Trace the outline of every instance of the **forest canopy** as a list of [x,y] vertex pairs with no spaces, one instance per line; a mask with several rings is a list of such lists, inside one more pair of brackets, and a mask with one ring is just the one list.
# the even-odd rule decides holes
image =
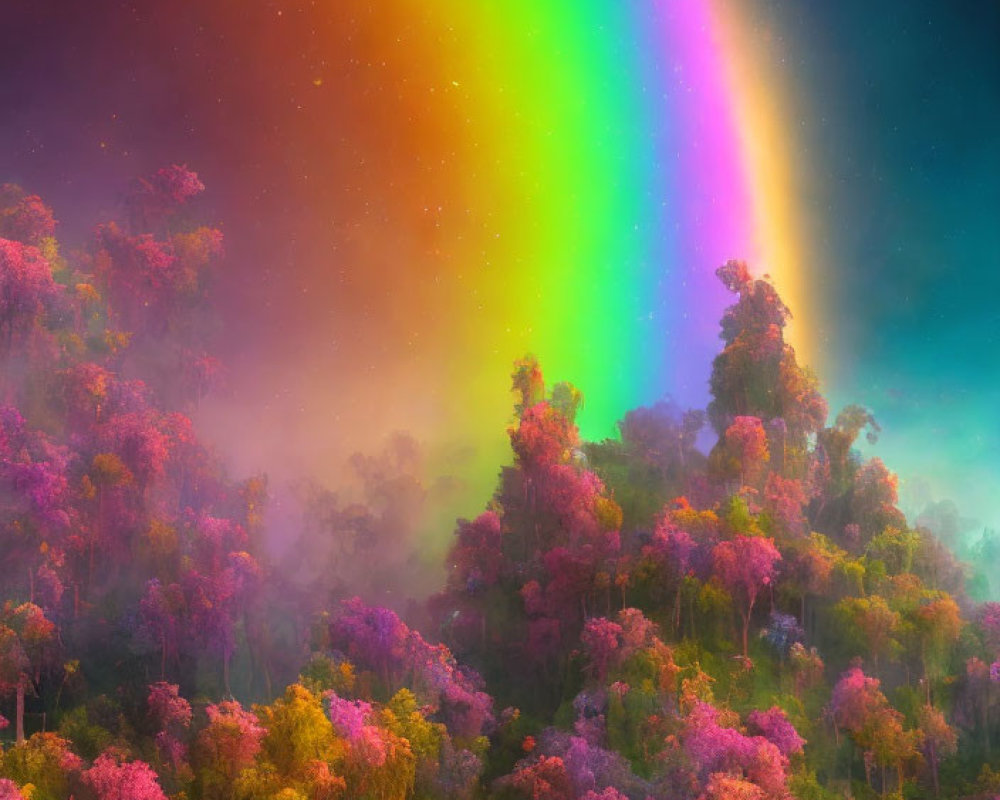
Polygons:
[[353,467],[367,489],[358,503],[310,488],[293,541],[297,576],[263,547],[270,488],[265,474],[232,478],[200,436],[190,414],[225,375],[211,351],[213,274],[225,250],[221,231],[198,223],[192,205],[204,186],[188,167],[172,165],[132,184],[117,220],[100,224],[86,244],[67,252],[56,237],[57,217],[42,199],[9,184],[0,189],[0,768],[0,799],[55,800],[426,798],[537,800],[765,800],[884,797],[999,797],[1000,603],[989,602],[998,540],[986,531],[965,564],[956,555],[957,508],[937,503],[911,524],[898,508],[897,478],[879,458],[860,455],[859,440],[876,445],[880,427],[869,409],[850,405],[831,417],[817,379],[783,337],[791,313],[770,282],[733,260],[716,270],[733,299],[723,316],[707,409],[681,409],[666,400],[625,413],[615,439],[582,441],[575,423],[584,392],[567,382],[547,386],[541,365],[530,354],[512,365],[511,455],[477,518],[457,520],[438,591],[393,609],[374,601],[377,590],[405,583],[408,513],[421,498],[415,442],[401,434],[382,455],[355,456]]

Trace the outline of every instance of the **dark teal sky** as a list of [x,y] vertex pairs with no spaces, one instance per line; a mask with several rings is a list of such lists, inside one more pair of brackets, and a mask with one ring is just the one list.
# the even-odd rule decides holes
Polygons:
[[829,352],[823,377],[833,410],[850,401],[872,407],[885,432],[876,450],[903,479],[901,496],[910,509],[930,491],[936,500],[951,495],[966,514],[1000,527],[1000,104],[1000,3],[995,0],[940,1],[838,0],[834,2],[767,2],[764,7],[780,30],[800,114],[800,137],[817,191],[803,210],[818,232],[824,270],[813,287],[831,313]]

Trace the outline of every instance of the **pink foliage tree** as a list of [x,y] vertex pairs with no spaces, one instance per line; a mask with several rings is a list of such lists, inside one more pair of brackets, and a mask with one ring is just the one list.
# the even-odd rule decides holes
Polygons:
[[806,493],[800,480],[783,477],[774,471],[768,475],[764,490],[765,508],[782,533],[795,536],[804,534],[806,522],[803,511],[807,501]]
[[124,761],[117,753],[105,752],[98,757],[91,768],[83,772],[81,776],[83,783],[93,790],[98,800],[167,800],[166,796],[159,784],[154,770],[144,761]]
[[[0,237],[15,240],[28,245],[38,246],[47,238],[52,236],[57,224],[52,211],[37,195],[25,195],[18,187],[7,184],[0,188]],[[10,205],[2,207],[5,200],[12,201]]]
[[675,634],[679,632],[681,619],[681,596],[685,578],[692,570],[697,549],[696,543],[690,534],[672,520],[669,512],[664,512],[658,521],[649,544],[643,546],[642,554],[655,569],[656,585],[666,590],[672,590],[673,606],[671,617]]
[[497,513],[488,510],[471,522],[464,520],[460,521],[457,533],[457,539],[449,555],[449,562],[452,571],[448,581],[457,589],[473,593],[495,584],[499,578],[502,561],[501,523]]
[[805,741],[798,733],[783,710],[775,705],[766,711],[754,710],[747,716],[747,727],[750,734],[762,736],[774,744],[784,756],[789,757],[802,752]]
[[20,790],[16,783],[9,779],[5,778],[0,778],[0,800],[28,800]]
[[50,265],[37,248],[14,241],[0,238],[0,352],[6,360],[16,347],[23,348],[27,345],[31,333],[37,329],[45,314],[55,309],[61,293],[60,287],[54,282]]
[[255,559],[246,552],[229,552],[225,567],[215,572],[200,572],[194,569],[189,570],[185,576],[184,582],[189,620],[193,634],[203,645],[221,654],[223,665],[223,686],[226,694],[230,694],[230,662],[236,647],[236,627],[259,581],[260,570]]
[[604,618],[594,618],[587,620],[581,635],[581,641],[588,659],[591,677],[602,685],[605,681],[610,664],[618,651],[621,647],[623,631],[621,626],[616,623]]
[[16,696],[16,739],[19,745],[24,742],[24,713],[25,695],[29,685],[37,684],[46,649],[55,638],[56,626],[46,618],[42,609],[30,602],[15,606],[8,602],[0,614],[0,692],[13,692]]
[[510,776],[502,781],[517,791],[525,800],[575,800],[575,792],[563,759],[556,756],[542,756],[537,761],[521,766]]
[[386,608],[366,606],[358,597],[343,602],[340,615],[330,624],[331,644],[346,653],[353,663],[376,673],[391,694],[406,684],[440,721],[444,723],[452,736],[470,741],[493,727],[492,698],[481,690],[481,679],[474,671],[460,666],[445,645],[431,645],[419,633],[405,625],[394,612]]
[[161,759],[172,766],[175,771],[179,769],[187,754],[187,749],[182,737],[185,730],[190,726],[192,715],[190,703],[179,695],[179,687],[175,684],[169,684],[162,681],[151,685],[147,701],[151,717],[158,728],[155,738]]
[[171,165],[158,170],[147,178],[137,179],[128,198],[131,228],[137,231],[147,231],[162,224],[170,215],[192,198],[204,191],[205,187],[196,173],[188,169],[186,165]]
[[760,419],[753,416],[736,416],[724,435],[726,444],[734,454],[740,465],[742,484],[753,482],[769,459],[769,453],[766,432]]
[[581,800],[628,800],[627,796],[623,794],[613,787],[607,787],[600,791],[590,790],[581,796]]
[[701,785],[709,785],[712,774],[723,773],[738,779],[746,779],[761,789],[767,798],[782,798],[787,796],[787,776],[788,760],[774,743],[761,736],[746,736],[737,730],[721,725],[719,710],[699,700],[686,718],[683,740],[685,750],[695,766]]
[[168,657],[177,655],[182,622],[180,615],[185,603],[183,588],[177,582],[165,585],[155,578],[148,582],[139,606],[139,621],[141,628],[152,642],[156,643],[160,651],[160,679],[165,679]]
[[828,713],[838,730],[844,730],[855,735],[861,732],[872,716],[889,704],[879,688],[880,683],[878,679],[866,676],[860,667],[853,667],[844,673],[834,688],[828,708]]
[[571,451],[579,444],[575,426],[548,403],[543,401],[525,410],[518,427],[510,431],[511,442],[519,464],[531,475],[545,467],[568,461]]
[[713,554],[714,572],[734,597],[740,605],[742,621],[742,648],[744,657],[748,657],[748,634],[751,617],[761,589],[770,584],[776,575],[777,564],[782,558],[772,539],[761,537],[738,535],[734,539],[721,542],[714,547]]

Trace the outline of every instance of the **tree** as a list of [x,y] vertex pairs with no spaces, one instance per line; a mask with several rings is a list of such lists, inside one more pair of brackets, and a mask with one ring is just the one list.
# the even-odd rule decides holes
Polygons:
[[182,622],[180,616],[185,604],[183,589],[178,583],[172,583],[165,586],[155,577],[147,583],[145,591],[139,605],[139,615],[140,627],[152,641],[158,644],[160,651],[160,678],[165,681],[168,656],[177,656]]
[[591,678],[600,684],[604,683],[607,676],[609,667],[622,644],[623,629],[620,625],[604,618],[593,618],[586,621],[581,636],[581,641],[588,659]]
[[553,465],[567,463],[572,453],[579,445],[578,435],[575,426],[549,402],[543,401],[523,411],[518,427],[510,429],[510,438],[517,462],[531,477],[537,475],[545,468]]
[[38,247],[42,246],[45,240],[53,236],[57,224],[52,211],[38,195],[27,195],[18,187],[12,184],[5,184],[0,189],[0,237],[17,241],[27,245]]
[[20,745],[6,750],[3,754],[2,764],[4,776],[23,788],[32,787],[31,798],[38,800],[59,800],[71,796],[71,784],[84,762],[71,750],[71,742],[53,733],[35,733]]
[[142,760],[126,761],[116,752],[105,752],[98,757],[91,768],[83,772],[81,777],[85,785],[91,788],[98,800],[167,800],[166,796],[159,784],[154,770]]
[[828,708],[828,712],[837,730],[845,730],[853,736],[861,735],[871,716],[889,704],[879,688],[880,684],[878,679],[866,676],[860,667],[853,667],[843,674],[834,688]]
[[30,334],[40,325],[45,315],[54,311],[61,296],[61,288],[54,282],[50,265],[36,247],[5,239],[0,239],[0,350],[5,360],[5,372],[11,369],[6,363],[16,347],[21,348],[27,345]]
[[949,725],[941,711],[928,704],[921,707],[918,716],[918,724],[923,736],[922,746],[926,760],[931,770],[934,792],[936,797],[940,795],[939,767],[941,759],[956,753],[958,740],[956,731]]
[[695,443],[698,433],[705,424],[705,415],[703,411],[691,410],[682,413],[672,403],[660,402],[650,407],[642,407],[629,411],[618,424],[623,442],[629,451],[646,464],[658,468],[665,476],[678,466],[682,470],[689,464],[695,451]]
[[851,597],[842,599],[834,609],[835,613],[842,621],[845,629],[850,637],[861,640],[855,642],[856,651],[852,654],[858,656],[868,653],[872,656],[875,672],[879,672],[879,664],[899,650],[899,643],[894,637],[900,625],[900,614],[891,609],[884,598],[878,595],[872,595],[867,597]]
[[835,567],[843,562],[846,552],[835,546],[822,534],[812,533],[807,539],[797,540],[784,550],[785,557],[790,563],[786,576],[788,585],[800,594],[800,619],[803,629],[811,630],[811,615],[807,606],[807,597],[821,597],[827,594],[831,587]]
[[744,778],[761,789],[763,798],[781,798],[787,796],[787,774],[788,760],[773,743],[761,736],[746,736],[737,730],[726,726],[722,712],[708,703],[698,701],[684,720],[683,745],[703,786],[710,785],[712,776],[718,773]]
[[605,787],[602,791],[590,790],[582,796],[581,800],[628,800],[627,796],[623,794],[613,787]]
[[766,800],[767,796],[763,789],[745,779],[725,773],[720,772],[711,774],[704,792],[698,796],[698,800]]
[[783,330],[791,314],[769,281],[753,278],[744,262],[729,261],[715,272],[730,291],[738,295],[737,302],[726,309],[721,324],[724,349],[713,361],[710,386],[713,399],[708,408],[709,420],[721,437],[737,416],[758,417],[767,428],[773,420],[782,420],[782,427],[774,429],[782,456],[781,470],[787,475],[803,470],[807,435],[822,428],[827,412],[826,402],[819,393],[815,376],[798,365],[793,348],[784,342]]
[[773,471],[768,474],[764,490],[765,508],[774,527],[776,535],[783,535],[787,537],[800,537],[806,530],[806,522],[803,511],[808,499],[801,480],[786,478]]
[[188,169],[186,165],[172,165],[160,169],[149,177],[137,179],[132,186],[127,199],[131,228],[137,232],[151,230],[164,224],[168,218],[189,200],[204,191],[205,187],[195,172]]
[[193,752],[197,780],[202,796],[210,800],[220,800],[231,797],[236,780],[242,771],[251,767],[262,748],[262,742],[267,732],[255,714],[246,710],[236,701],[227,701],[217,704],[210,704],[205,708],[209,723],[198,733]]
[[12,781],[6,778],[0,778],[0,800],[27,800],[16,784]]
[[861,543],[865,544],[874,536],[891,526],[901,530],[906,530],[906,519],[896,507],[898,500],[898,477],[887,469],[881,459],[876,457],[868,461],[859,469],[855,480],[851,503],[851,512],[854,519],[860,525]]
[[179,686],[161,681],[150,685],[147,703],[151,717],[158,728],[155,738],[160,757],[164,763],[168,763],[175,772],[179,770],[187,755],[187,749],[183,739],[184,731],[190,726],[192,715],[190,703],[179,695]]
[[798,733],[783,710],[775,705],[766,711],[754,710],[747,716],[747,726],[749,734],[762,736],[774,744],[784,756],[789,757],[802,752],[805,741]]
[[919,535],[915,532],[890,525],[872,538],[866,549],[866,554],[870,560],[879,560],[884,564],[888,573],[893,575],[912,572],[913,556],[919,544]]
[[499,516],[494,511],[487,511],[471,522],[464,520],[459,521],[456,539],[448,556],[448,562],[450,566],[449,584],[454,589],[472,594],[477,593],[495,584],[499,579],[503,561],[501,524]]
[[25,693],[28,686],[38,686],[39,673],[46,646],[55,638],[56,626],[44,616],[44,612],[32,602],[14,606],[8,601],[0,618],[0,690],[16,692],[16,739],[18,744],[24,743],[24,713]]
[[918,756],[916,746],[920,736],[919,732],[904,729],[902,714],[890,707],[879,687],[880,683],[877,679],[866,676],[859,667],[853,667],[844,673],[834,688],[827,711],[837,731],[846,730],[857,746],[867,753],[866,772],[870,781],[870,763],[876,763],[882,768],[881,787],[884,793],[887,787],[885,772],[888,766],[896,767],[899,788],[902,788],[904,765]]
[[358,597],[342,602],[341,613],[330,624],[331,645],[342,651],[361,668],[370,670],[380,679],[387,694],[392,694],[402,688],[404,678],[409,677],[409,686],[421,702],[428,705],[454,738],[463,742],[471,742],[493,725],[492,698],[481,690],[481,679],[475,672],[458,664],[446,646],[429,644],[419,633],[405,625],[394,612],[386,608],[366,606]]
[[512,787],[523,800],[574,800],[575,793],[563,759],[557,756],[542,756],[538,760],[518,766],[514,773],[502,780],[502,784]]
[[929,680],[946,675],[953,648],[958,639],[964,624],[959,607],[953,598],[945,593],[929,593],[916,608],[913,616],[919,644],[924,676],[928,681],[928,692],[930,688]]
[[16,739],[19,744],[24,742],[23,718],[24,714],[24,694],[27,683],[27,671],[29,667],[29,661],[22,645],[15,631],[5,624],[0,626],[0,689],[5,695],[15,691],[17,696],[16,707]]
[[902,791],[904,779],[904,769],[907,763],[919,758],[917,747],[920,737],[920,732],[916,730],[905,730],[903,723],[903,714],[885,705],[877,709],[866,721],[866,726],[855,736],[856,740],[882,769],[880,784],[883,796],[887,793],[886,767],[895,767],[897,776],[897,790]]
[[512,390],[520,396],[515,406],[515,412],[519,418],[529,409],[541,402],[544,398],[545,393],[543,373],[536,357],[532,355],[527,355],[515,362],[512,377]]
[[857,456],[852,449],[859,435],[867,428],[866,438],[869,444],[875,444],[881,429],[871,412],[861,406],[849,405],[839,413],[834,424],[817,432],[817,450],[821,452],[828,466],[830,484],[826,490],[833,495],[842,495],[847,491],[858,467]]
[[825,666],[815,647],[807,649],[802,643],[796,642],[789,648],[789,663],[794,681],[794,696],[800,700],[804,691],[821,684],[823,680]]
[[194,569],[189,570],[184,579],[187,607],[192,632],[205,648],[216,650],[222,655],[223,687],[226,694],[230,694],[230,663],[236,648],[236,625],[243,615],[246,604],[256,588],[260,577],[260,570],[255,560],[248,553],[241,551],[228,553],[225,567],[218,571],[202,573]]
[[653,569],[651,584],[667,593],[672,587],[673,603],[672,622],[675,635],[680,636],[681,610],[681,596],[685,580],[692,568],[697,546],[695,541],[690,534],[676,523],[670,509],[666,507],[653,532],[650,543],[642,548],[642,555],[647,565]]
[[771,538],[737,535],[734,540],[719,542],[712,551],[714,573],[740,603],[742,620],[742,650],[744,658],[748,656],[748,633],[751,618],[760,590],[771,583],[776,573],[776,564],[782,557]]
[[725,432],[725,441],[728,450],[733,453],[739,466],[741,486],[757,482],[769,458],[769,453],[766,434],[760,419],[752,416],[736,416]]
[[[31,429],[18,411],[11,407],[0,407],[0,559],[4,566],[0,582],[8,597],[27,597],[31,602],[36,601],[34,581],[41,567],[58,568],[62,553],[58,548],[64,544],[75,516],[67,477],[72,457],[68,449],[58,445],[43,432]],[[58,574],[55,583],[50,583],[47,600],[56,600],[52,593],[58,594]],[[50,577],[43,572],[43,581]]]
[[332,691],[325,696],[335,732],[346,741],[345,775],[352,794],[358,796],[384,797],[388,800],[403,800],[414,786],[416,761],[408,741],[377,725],[371,704],[364,701],[352,701],[341,698]]
[[[316,761],[335,762],[338,755],[338,746],[331,721],[323,709],[319,698],[300,685],[288,686],[283,696],[270,705],[255,708],[258,718],[267,732],[262,741],[263,753],[281,777],[287,780],[305,780],[311,764]],[[246,718],[234,713],[231,720],[239,724]]]

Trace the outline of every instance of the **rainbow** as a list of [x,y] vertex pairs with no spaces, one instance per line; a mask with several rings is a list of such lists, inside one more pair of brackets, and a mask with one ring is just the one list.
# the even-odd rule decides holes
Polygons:
[[[432,4],[412,1],[394,5],[399,17],[386,27],[402,47],[422,47],[424,75],[406,84],[428,96],[422,109],[403,89],[399,100],[432,117],[417,123],[415,135],[433,136],[435,113],[449,118],[439,128],[456,163],[444,171],[430,164],[407,179],[425,182],[413,195],[409,213],[443,226],[420,270],[449,285],[455,314],[437,317],[453,334],[451,379],[476,395],[473,402],[494,407],[513,359],[528,351],[537,355],[549,377],[574,381],[587,398],[580,422],[585,437],[609,436],[625,410],[669,393],[687,402],[703,402],[709,364],[718,347],[717,318],[728,299],[712,273],[726,258],[745,258],[759,271],[769,273],[796,313],[802,306],[786,154],[777,102],[769,94],[751,47],[738,42],[755,36],[733,9],[699,0],[624,2],[617,0],[446,0]],[[792,336],[800,350],[807,344],[800,328]],[[431,38],[415,44],[406,34]]]
[[[571,380],[586,396],[578,421],[587,440],[610,436],[626,410],[672,395],[682,405],[704,405],[711,360],[719,349],[718,320],[730,298],[713,275],[717,265],[738,257],[771,276],[801,324],[789,333],[807,363],[816,357],[807,332],[817,328],[803,293],[805,259],[796,233],[797,175],[788,93],[776,79],[777,38],[743,0],[391,0],[331,2],[305,30],[275,22],[247,33],[261,61],[295,71],[300,118],[279,109],[294,137],[294,149],[270,160],[304,173],[299,204],[312,229],[328,232],[295,250],[296,267],[312,290],[284,314],[289,331],[309,320],[328,319],[330,347],[274,358],[287,372],[252,378],[242,395],[252,397],[260,385],[276,385],[304,407],[273,397],[263,409],[220,409],[208,427],[225,430],[240,413],[281,433],[274,446],[324,466],[335,448],[373,450],[391,429],[408,429],[424,442],[472,444],[480,473],[485,493],[492,487],[496,465],[510,458],[504,432],[514,405],[507,391],[512,362],[530,351],[540,359],[548,381]],[[314,432],[321,427],[336,445],[320,447]]]

